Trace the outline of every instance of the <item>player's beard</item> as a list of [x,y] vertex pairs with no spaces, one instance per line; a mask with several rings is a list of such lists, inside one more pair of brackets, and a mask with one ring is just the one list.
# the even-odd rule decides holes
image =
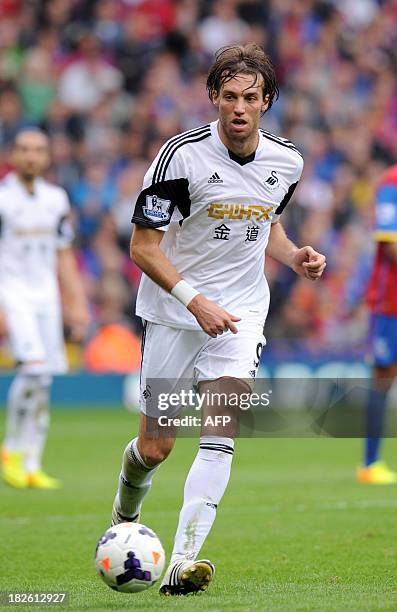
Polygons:
[[221,121],[223,129],[227,137],[231,143],[235,143],[238,148],[240,148],[246,143],[252,142],[253,146],[256,144],[257,134],[259,126],[259,121],[252,124],[247,121],[247,129],[243,131],[239,132],[234,130],[231,124],[233,120],[229,121],[225,120],[226,121]]
[[33,182],[38,175],[38,173],[33,171],[34,170],[22,170],[20,173],[20,175],[23,181],[29,183],[29,182]]
[[37,174],[33,172],[24,171],[20,170],[17,174],[19,176],[19,180],[23,183],[29,192],[33,191]]

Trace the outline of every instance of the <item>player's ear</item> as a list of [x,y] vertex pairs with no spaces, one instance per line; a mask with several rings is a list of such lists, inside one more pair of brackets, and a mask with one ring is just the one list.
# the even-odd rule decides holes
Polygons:
[[213,103],[216,107],[219,107],[219,103],[220,93],[215,90],[213,90],[211,95],[211,99]]
[[264,96],[264,99],[261,108],[261,112],[265,112],[268,109],[270,96],[268,94]]

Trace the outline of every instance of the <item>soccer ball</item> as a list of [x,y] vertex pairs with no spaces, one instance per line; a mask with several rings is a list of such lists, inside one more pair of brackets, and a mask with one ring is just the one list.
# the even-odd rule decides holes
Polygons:
[[120,592],[129,593],[139,592],[145,590],[154,584],[160,577],[164,568],[165,560],[165,554],[160,540],[152,530],[139,523],[128,522],[119,524],[108,529],[100,539],[96,547],[95,560],[97,572],[109,587]]

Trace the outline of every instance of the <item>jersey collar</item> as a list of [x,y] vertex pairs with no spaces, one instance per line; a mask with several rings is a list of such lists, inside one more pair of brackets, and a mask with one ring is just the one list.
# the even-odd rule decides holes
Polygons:
[[37,196],[37,192],[40,187],[42,183],[41,177],[36,177],[34,181],[33,190],[34,188],[33,194],[30,194],[25,188],[22,182],[18,178],[15,172],[11,172],[6,175],[4,180],[11,185],[15,186],[19,189],[25,194],[29,195],[31,197]]
[[[220,138],[218,128],[219,120],[210,123],[212,137],[215,148],[229,159],[231,159],[240,165],[244,166],[247,162],[240,163],[237,159],[238,156],[233,155],[235,154],[230,155],[229,150],[224,144]],[[257,150],[256,148],[254,159],[248,161],[258,160],[264,145],[263,139],[259,131],[259,136]]]

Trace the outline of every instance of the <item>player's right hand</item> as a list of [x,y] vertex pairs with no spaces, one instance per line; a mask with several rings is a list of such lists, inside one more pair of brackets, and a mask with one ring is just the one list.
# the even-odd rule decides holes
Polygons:
[[210,336],[214,338],[219,335],[228,330],[235,334],[239,331],[234,323],[236,323],[242,319],[229,313],[217,304],[209,300],[204,295],[200,294],[193,298],[187,306],[188,310],[192,313],[203,330]]

